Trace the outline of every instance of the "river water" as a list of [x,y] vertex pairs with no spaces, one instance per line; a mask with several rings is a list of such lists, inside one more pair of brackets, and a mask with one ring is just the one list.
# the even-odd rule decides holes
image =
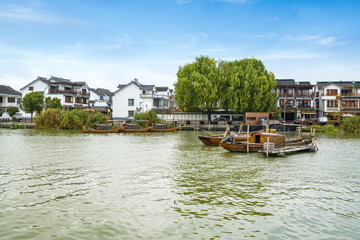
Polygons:
[[360,136],[318,135],[319,152],[290,155],[282,158],[265,158],[258,154],[230,153],[220,147],[205,147],[196,137],[202,133],[194,132],[123,134],[85,134],[76,131],[24,130],[0,129],[0,239],[245,239],[360,239]]

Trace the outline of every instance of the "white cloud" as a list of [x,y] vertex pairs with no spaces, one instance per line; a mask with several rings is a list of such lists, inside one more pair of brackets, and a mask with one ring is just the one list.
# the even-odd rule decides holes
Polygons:
[[64,17],[55,14],[50,12],[39,9],[40,4],[34,4],[33,7],[25,7],[12,4],[0,4],[0,19],[10,20],[14,21],[33,22],[48,23],[52,23],[67,22],[81,24],[82,22],[76,19]]
[[315,42],[321,45],[328,46],[330,46],[336,44],[336,38],[334,37],[328,37],[324,38],[321,38],[316,41]]
[[274,22],[279,20],[280,19],[276,16],[272,18],[267,19],[271,22]]

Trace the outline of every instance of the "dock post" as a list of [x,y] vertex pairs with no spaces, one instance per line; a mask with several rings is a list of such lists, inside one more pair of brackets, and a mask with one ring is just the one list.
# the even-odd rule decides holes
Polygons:
[[247,153],[249,153],[249,124],[247,127]]
[[269,136],[267,139],[267,156],[268,158],[269,150]]

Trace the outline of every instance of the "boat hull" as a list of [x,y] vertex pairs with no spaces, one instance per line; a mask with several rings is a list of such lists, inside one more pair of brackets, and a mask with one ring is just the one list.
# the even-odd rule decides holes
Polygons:
[[124,128],[122,130],[121,128],[119,132],[130,133],[135,133],[148,132],[150,128],[133,129],[128,129]]
[[173,127],[175,128],[160,129],[153,128],[149,128],[149,130],[147,131],[152,132],[174,132],[180,129],[180,127]]
[[111,129],[102,130],[92,129],[83,129],[82,132],[87,133],[116,133],[120,131],[122,129],[120,128],[115,128]]

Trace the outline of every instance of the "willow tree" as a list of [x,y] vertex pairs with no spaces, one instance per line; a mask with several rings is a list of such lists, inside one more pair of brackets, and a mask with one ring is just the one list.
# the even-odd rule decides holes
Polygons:
[[179,67],[179,70],[177,74],[177,81],[175,84],[175,97],[180,108],[184,108],[188,111],[205,110],[208,112],[208,120],[210,121],[211,112],[215,107],[218,101],[218,97],[219,79],[220,76],[216,61],[210,57],[201,56],[197,57],[195,62],[188,64]]
[[249,112],[268,112],[275,108],[276,100],[276,95],[274,95],[270,92],[276,87],[276,82],[274,74],[266,70],[264,65],[260,60],[253,58],[247,58],[240,60],[236,60],[232,62],[221,62],[219,66],[222,73],[223,83],[221,87],[220,106],[222,108],[231,110],[242,113]]

